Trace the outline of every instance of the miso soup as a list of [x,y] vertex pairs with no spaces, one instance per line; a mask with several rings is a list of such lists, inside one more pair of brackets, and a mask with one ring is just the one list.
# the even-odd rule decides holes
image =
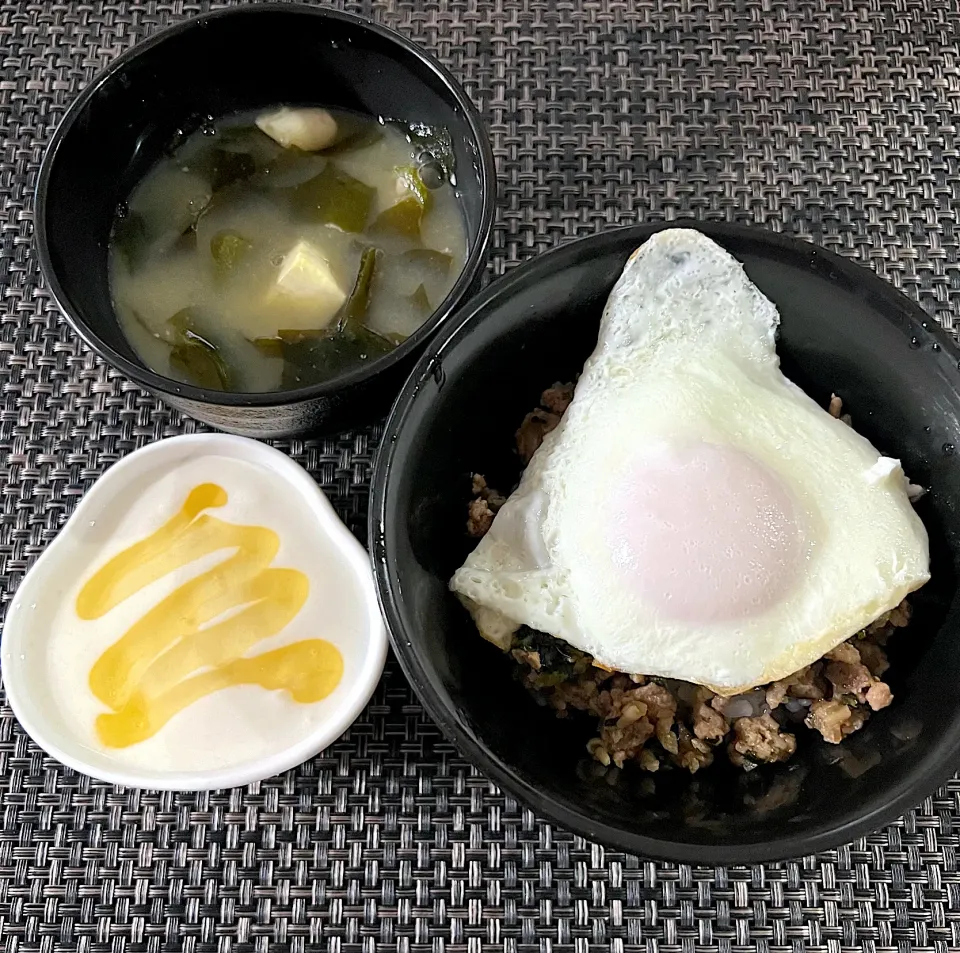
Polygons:
[[396,123],[343,111],[283,108],[227,117],[199,128],[153,166],[117,213],[109,248],[111,293],[123,332],[143,362],[158,373],[205,388],[247,393],[286,390],[321,382],[391,351],[430,316],[457,281],[466,257],[465,228],[455,192],[451,143],[446,131]]

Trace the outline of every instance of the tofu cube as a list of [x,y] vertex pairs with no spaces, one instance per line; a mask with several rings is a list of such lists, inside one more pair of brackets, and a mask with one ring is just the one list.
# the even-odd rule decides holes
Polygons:
[[282,309],[282,327],[297,330],[322,329],[328,325],[346,301],[347,293],[338,283],[327,258],[316,246],[302,239],[283,258],[275,285],[271,290],[270,303],[272,309]]
[[285,148],[295,147],[303,151],[316,151],[326,148],[334,142],[337,136],[338,129],[336,121],[327,110],[320,108],[307,108],[293,109],[284,107],[275,111],[257,116],[256,123],[258,128]]

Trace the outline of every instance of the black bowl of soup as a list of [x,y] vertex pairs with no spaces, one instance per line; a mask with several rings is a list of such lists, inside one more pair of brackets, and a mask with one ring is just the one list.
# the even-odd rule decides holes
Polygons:
[[[869,624],[836,649],[842,664],[813,662],[803,676],[718,702],[694,684],[594,667],[584,653],[530,625],[502,629],[506,642],[490,644],[518,606],[472,617],[451,590],[451,580],[497,524],[499,508],[524,476],[546,481],[547,465],[534,446],[571,411],[590,420],[591,444],[562,459],[545,444],[555,489],[563,478],[598,502],[561,525],[549,498],[526,486],[529,508],[514,508],[487,555],[507,598],[523,585],[534,605],[551,584],[559,617],[574,597],[550,576],[558,536],[600,525],[606,512],[630,519],[605,474],[624,473],[617,460],[651,446],[651,422],[658,414],[667,435],[690,433],[684,407],[700,400],[702,419],[726,419],[729,405],[709,402],[710,388],[729,372],[701,372],[694,361],[679,365],[674,399],[637,405],[632,415],[617,412],[616,394],[644,374],[643,365],[605,362],[609,387],[578,408],[574,384],[596,346],[604,307],[629,258],[663,229],[654,225],[617,229],[554,249],[496,281],[464,307],[433,340],[394,405],[375,465],[370,510],[370,534],[381,603],[398,659],[429,713],[458,747],[496,783],[541,813],[587,837],[630,852],[688,863],[719,864],[776,860],[827,849],[876,829],[919,802],[960,765],[960,711],[955,686],[960,673],[957,572],[960,561],[960,469],[955,447],[960,446],[960,351],[921,309],[868,270],[799,240],[757,228],[701,223],[694,226],[743,265],[746,275],[779,310],[779,365],[815,411],[837,431],[849,424],[926,491],[913,506],[929,537],[930,580],[908,597],[912,612]],[[705,275],[701,293],[719,315],[732,305],[686,252],[676,254],[657,291],[645,286],[635,305],[654,298],[661,316],[684,273]],[[590,573],[607,604],[623,598],[623,585],[590,545],[576,551],[581,581]],[[691,633],[692,656],[724,661],[715,628],[705,624]],[[856,539],[841,533],[839,581],[863,555]],[[605,339],[605,356],[634,345],[633,329]],[[859,691],[882,681],[892,693],[861,707]],[[841,484],[815,499],[820,514],[840,500]],[[594,473],[579,483],[568,475],[576,459]],[[784,596],[784,617],[802,618],[793,594]],[[689,494],[685,506],[699,518],[705,508]],[[784,428],[789,453],[796,452],[796,429]],[[642,609],[634,615],[637,631],[651,630]],[[726,483],[727,508],[735,510],[736,488]],[[700,434],[723,445],[723,428]],[[678,523],[675,509],[661,516],[665,527]],[[543,535],[537,529],[545,512],[553,521]],[[740,400],[744,420],[758,405]],[[863,689],[843,681],[856,670]],[[722,572],[722,558],[706,568]]]
[[42,273],[67,321],[91,348],[138,385],[201,421],[231,432],[260,437],[284,436],[351,422],[384,409],[424,342],[481,280],[494,214],[495,182],[493,154],[474,106],[449,73],[407,39],[377,24],[340,12],[290,4],[261,4],[215,12],[175,25],[122,54],[76,99],[53,137],[41,169],[36,200],[36,232]]

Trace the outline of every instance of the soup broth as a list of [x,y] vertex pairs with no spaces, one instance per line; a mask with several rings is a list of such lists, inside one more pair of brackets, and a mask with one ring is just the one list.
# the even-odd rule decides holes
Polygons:
[[264,113],[235,115],[199,128],[150,170],[118,213],[110,243],[110,288],[122,330],[143,362],[156,372],[200,387],[238,392],[269,392],[319,383],[388,352],[421,325],[449,293],[467,257],[465,230],[453,183],[452,151],[447,133],[340,111],[281,109]]

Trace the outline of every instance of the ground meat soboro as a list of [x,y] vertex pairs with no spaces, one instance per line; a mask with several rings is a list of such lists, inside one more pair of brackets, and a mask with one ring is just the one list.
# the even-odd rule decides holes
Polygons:
[[525,464],[529,462],[547,434],[556,427],[573,398],[574,387],[572,383],[564,384],[556,383],[541,394],[541,405],[527,414],[515,436],[518,454]]
[[[863,726],[872,713],[888,706],[894,697],[881,676],[890,668],[885,647],[891,636],[910,622],[910,605],[905,601],[817,661],[786,678],[734,698],[722,698],[703,687],[677,681],[613,672],[594,664],[590,656],[549,635],[521,626],[510,650],[523,683],[539,702],[554,709],[560,718],[579,712],[597,720],[597,735],[588,743],[588,751],[600,764],[621,767],[631,761],[650,773],[669,766],[695,773],[711,764],[720,752],[734,764],[748,770],[760,764],[785,761],[795,753],[797,742],[795,731],[804,727],[819,732],[826,741],[836,744]],[[528,413],[516,434],[517,452],[526,464],[546,436],[558,423],[573,397],[574,384],[557,384],[542,393],[541,406]],[[467,522],[468,534],[478,538],[486,533],[505,498],[475,474]],[[829,406],[830,414],[851,423],[835,394]]]
[[476,473],[473,477],[472,491],[473,495],[468,507],[467,531],[470,536],[477,538],[482,537],[489,529],[497,512],[505,501],[504,497],[489,488],[483,476]]

